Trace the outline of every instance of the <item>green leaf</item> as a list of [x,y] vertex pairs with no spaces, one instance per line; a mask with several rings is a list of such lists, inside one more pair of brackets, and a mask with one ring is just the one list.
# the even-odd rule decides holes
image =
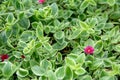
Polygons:
[[18,22],[19,26],[24,29],[28,29],[30,27],[30,23],[29,19],[24,17],[25,18],[20,19]]
[[103,4],[104,4],[108,1],[106,0],[98,0],[98,3]]
[[47,72],[48,76],[48,80],[57,80],[57,78],[55,74],[52,70],[50,70]]
[[84,0],[81,5],[80,8],[82,10],[83,10],[89,6],[89,2],[86,0]]
[[17,72],[16,74],[21,77],[24,77],[28,75],[29,74],[28,70],[20,68]]
[[22,53],[18,51],[14,51],[12,52],[15,57],[17,58],[21,58]]
[[36,35],[40,41],[41,39],[44,35],[43,34],[43,27],[41,26],[42,27],[38,26],[37,26],[36,31]]
[[[56,19],[54,21],[54,26],[58,26],[61,25],[60,21]],[[64,25],[64,24],[63,23],[63,25]]]
[[78,30],[73,31],[72,35],[70,35],[68,39],[71,40],[76,38],[80,35],[81,31],[80,29],[76,29]]
[[114,0],[107,0],[107,3],[111,6],[113,6],[114,5],[116,1]]
[[78,54],[70,53],[70,54],[66,56],[72,59],[75,60],[76,60],[79,55]]
[[89,28],[88,24],[82,21],[80,21],[80,25],[82,29],[86,30],[90,29]]
[[5,45],[6,44],[8,39],[6,35],[5,31],[2,31],[0,34],[1,41],[0,42]]
[[91,28],[94,28],[98,22],[98,19],[96,18],[88,18],[87,21]]
[[52,15],[54,16],[58,15],[58,7],[56,3],[53,3],[51,6]]
[[95,45],[96,52],[98,53],[102,51],[103,47],[103,43],[100,39],[100,41],[97,41]]
[[55,39],[62,39],[64,36],[64,32],[63,31],[59,31],[54,34]]
[[85,80],[93,80],[91,76],[90,75],[86,75],[81,78],[81,77],[78,79]]
[[18,24],[17,23],[13,25],[12,28],[12,35],[18,37],[19,36],[20,28]]
[[112,71],[113,69],[112,75],[115,75],[120,74],[120,64],[113,63],[112,66]]
[[47,42],[43,44],[44,48],[49,51],[53,50],[52,49],[52,46]]
[[44,68],[39,67],[41,66],[34,65],[36,66],[32,66],[31,69],[34,74],[38,76],[42,76],[46,73],[45,72]]
[[119,27],[117,26],[113,28],[109,33],[109,37],[113,37],[117,35],[118,33],[119,35]]
[[107,58],[108,59],[104,59],[104,66],[106,67],[110,67],[112,65],[112,61],[111,60]]
[[83,53],[79,55],[76,60],[77,62],[78,63],[82,66],[85,61],[85,57],[86,58],[84,53]]
[[56,69],[55,73],[57,77],[57,79],[63,79],[65,75],[65,71],[64,67],[60,67]]
[[13,13],[9,13],[7,17],[6,21],[11,24],[12,23],[13,23],[15,19]]
[[51,62],[45,59],[40,62],[40,66],[46,70],[46,71],[52,68],[52,66]]
[[18,50],[21,50],[22,51],[27,45],[25,42],[20,40],[21,41],[19,41],[17,46]]
[[116,44],[118,45],[115,45],[114,50],[118,52],[120,52],[120,44]]
[[82,75],[86,73],[84,72],[86,72],[84,68],[80,67],[79,69],[75,70],[75,73],[78,75]]
[[8,38],[7,43],[7,44],[9,47],[14,49],[14,47],[12,45],[10,40]]
[[92,69],[90,70],[94,70],[101,67],[102,66],[104,62],[102,60],[98,59],[97,59],[95,60],[94,60],[90,68]]
[[24,48],[23,51],[24,54],[32,53],[34,49],[35,45],[35,40],[31,40],[27,45],[28,46]]
[[104,28],[105,27],[105,23],[99,23],[95,28],[96,30],[100,30]]
[[94,0],[90,0],[89,2],[91,5],[96,6],[97,5],[95,1]]
[[90,28],[92,29],[88,29],[87,32],[90,34],[94,34],[95,33],[94,29]]
[[35,60],[30,60],[30,67],[34,66],[35,65],[39,65],[39,63]]
[[32,31],[25,31],[21,34],[20,39],[22,41],[27,42],[32,40],[33,38],[34,40],[34,32]]
[[[48,80],[48,78],[44,76],[42,76],[38,78],[40,79],[38,80]],[[35,80],[36,80],[36,79],[35,78]]]
[[53,49],[60,50],[64,49],[67,45],[68,43],[64,41],[62,44],[57,43],[53,44]]
[[57,54],[57,61],[61,62],[63,59],[62,60],[62,55],[59,51]]
[[76,64],[76,63],[72,58],[66,57],[65,60],[66,65],[72,68],[73,70],[75,68]]
[[92,39],[88,39],[85,43],[85,46],[94,46],[95,45],[93,40]]
[[32,24],[32,28],[35,29],[37,28],[38,24],[38,22],[33,22]]
[[115,11],[111,13],[110,16],[111,19],[119,19],[120,17],[119,13],[120,15],[120,11]]
[[114,26],[113,23],[106,23],[104,29],[109,29],[113,27]]
[[88,32],[86,30],[82,30],[81,34],[79,35],[84,38],[85,38],[89,36]]
[[101,77],[100,80],[116,80],[114,76],[103,76],[105,77]]
[[65,72],[65,76],[63,80],[73,80],[73,71],[70,69],[72,68],[66,67]]
[[73,13],[73,11],[69,10],[60,11],[62,12],[62,16],[65,20],[66,19],[70,18]]
[[5,30],[5,33],[7,37],[11,37],[13,31],[12,28],[7,27]]
[[3,68],[2,72],[3,70],[3,75],[6,77],[10,77],[10,75],[11,75],[13,70],[12,69],[12,64],[11,63],[7,61],[3,67]]
[[51,8],[50,6],[47,6],[42,9],[40,8],[38,13],[41,17],[46,18],[51,16],[51,11],[52,13]]
[[2,70],[2,69],[5,64],[6,63],[0,63],[0,70]]

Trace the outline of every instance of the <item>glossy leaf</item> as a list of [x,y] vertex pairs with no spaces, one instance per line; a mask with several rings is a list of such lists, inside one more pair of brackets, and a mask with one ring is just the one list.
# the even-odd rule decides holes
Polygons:
[[54,36],[56,39],[62,39],[64,36],[64,32],[63,31],[59,31],[55,33]]
[[120,44],[119,44],[115,46],[114,49],[115,51],[120,52]]
[[43,28],[38,26],[37,25],[36,32],[36,36],[39,38],[37,39],[41,39],[43,36]]
[[58,67],[60,68],[56,69],[55,73],[57,77],[57,79],[63,79],[65,75],[65,68],[63,67]]
[[46,71],[52,68],[52,66],[51,62],[45,59],[40,62],[40,66],[46,70]]
[[48,79],[51,80],[57,80],[57,78],[54,72],[50,70],[49,70],[47,74],[48,74]]
[[54,15],[54,16],[58,14],[58,7],[56,3],[54,3],[51,5],[52,15]]
[[65,79],[72,80],[73,78],[73,71],[68,67],[66,67],[65,72],[65,76],[63,80],[67,80]]
[[53,44],[53,48],[58,50],[62,50],[63,49],[67,46],[67,42],[63,42],[62,44],[57,43]]
[[6,77],[10,77],[12,73],[13,69],[12,71],[12,64],[10,62],[6,62],[4,66],[3,65],[3,69],[2,72],[3,70],[3,75]]
[[7,17],[6,21],[11,24],[12,23],[14,22],[15,18],[13,14],[11,13],[9,13]]
[[77,62],[78,63],[82,66],[85,61],[85,57],[86,58],[84,53],[83,53],[79,55],[76,60]]
[[89,3],[87,0],[84,0],[81,5],[80,8],[82,10],[88,7]]
[[69,37],[68,39],[71,40],[76,38],[80,35],[81,31],[78,29],[74,31],[73,32]]
[[66,65],[72,68],[74,68],[76,64],[76,62],[72,59],[68,57],[65,58]]
[[18,23],[20,27],[24,29],[28,29],[30,26],[30,22],[28,18],[23,18],[19,20]]
[[24,77],[28,75],[29,74],[28,70],[20,68],[17,72],[17,75],[21,77]]
[[88,30],[89,27],[87,23],[80,21],[80,25],[82,29],[87,30]]
[[85,73],[86,72],[84,68],[80,67],[79,69],[75,70],[75,72],[77,75],[81,75]]
[[113,6],[114,5],[116,1],[114,0],[107,0],[107,3],[111,6]]
[[45,72],[44,68],[39,67],[41,66],[36,65],[34,66],[32,66],[31,69],[34,74],[38,76],[42,76],[46,73]]
[[97,41],[95,45],[95,49],[97,49],[96,53],[97,52],[98,53],[102,51],[103,47],[103,42],[101,41]]

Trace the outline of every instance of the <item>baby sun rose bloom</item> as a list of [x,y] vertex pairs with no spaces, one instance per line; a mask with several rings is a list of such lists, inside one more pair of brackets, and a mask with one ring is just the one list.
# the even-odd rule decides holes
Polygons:
[[42,4],[46,1],[44,0],[38,0],[39,3]]
[[0,57],[2,61],[3,62],[6,58],[7,60],[9,56],[7,54],[3,54],[1,55],[0,56]]
[[84,52],[87,54],[93,54],[94,50],[95,49],[91,46],[87,46],[84,48]]

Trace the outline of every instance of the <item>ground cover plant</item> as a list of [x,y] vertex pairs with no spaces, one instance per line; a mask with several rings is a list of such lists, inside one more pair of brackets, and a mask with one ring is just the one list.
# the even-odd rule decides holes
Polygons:
[[118,80],[120,76],[120,0],[0,0],[0,80]]

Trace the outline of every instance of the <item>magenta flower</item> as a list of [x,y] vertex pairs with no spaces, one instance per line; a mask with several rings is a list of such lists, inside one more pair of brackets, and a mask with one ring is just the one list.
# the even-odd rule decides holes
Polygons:
[[42,4],[46,1],[44,0],[38,0],[39,3]]
[[87,54],[93,54],[94,50],[95,49],[91,46],[88,46],[84,48],[84,52]]
[[1,56],[0,54],[0,57],[3,63],[4,60],[9,58],[10,57],[6,54],[2,54]]

